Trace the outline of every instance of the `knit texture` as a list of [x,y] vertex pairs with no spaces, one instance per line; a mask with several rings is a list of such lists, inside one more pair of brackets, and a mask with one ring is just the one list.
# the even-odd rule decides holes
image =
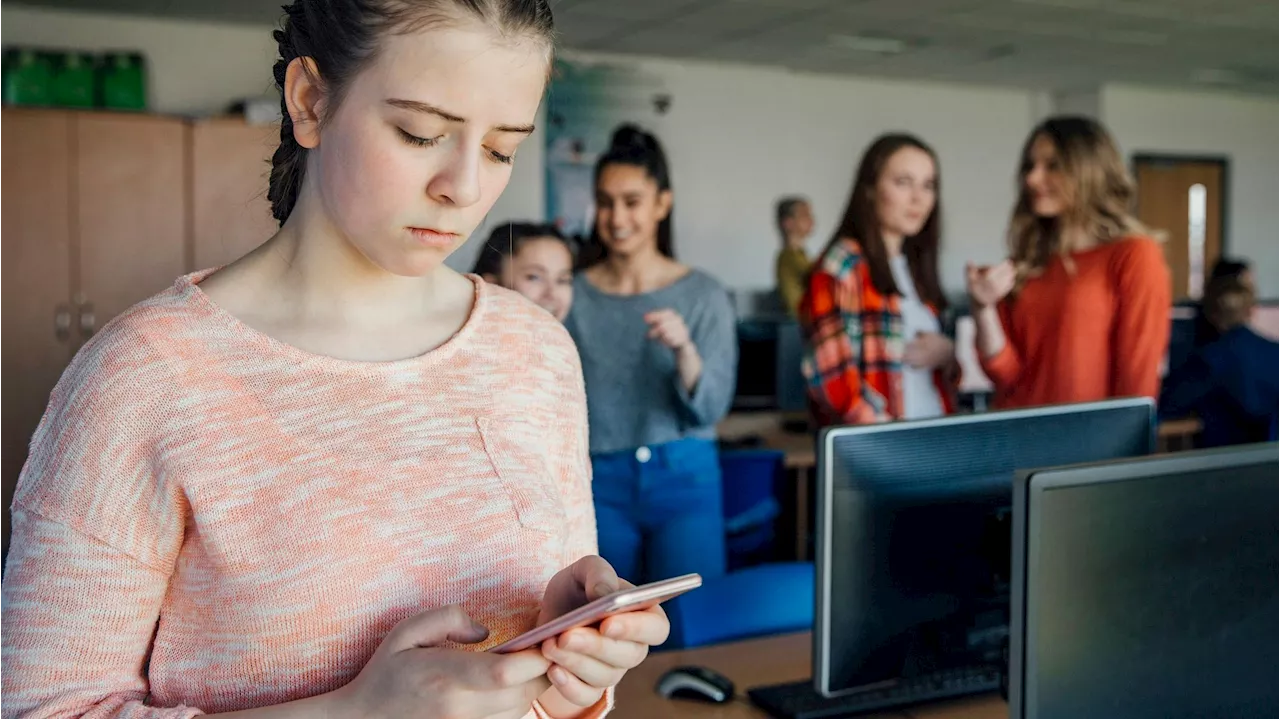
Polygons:
[[[14,498],[12,543],[3,588],[3,716],[81,716],[167,719],[271,705],[330,691],[353,679],[397,621],[424,610],[458,603],[492,631],[482,650],[533,627],[547,581],[569,563],[596,551],[583,379],[574,343],[549,314],[514,294],[475,279],[475,307],[459,332],[439,348],[414,359],[382,363],[352,362],[309,354],[256,332],[217,306],[196,286],[207,272],[189,276],[111,322],[77,355],[53,393]],[[588,716],[607,711],[608,697]]]

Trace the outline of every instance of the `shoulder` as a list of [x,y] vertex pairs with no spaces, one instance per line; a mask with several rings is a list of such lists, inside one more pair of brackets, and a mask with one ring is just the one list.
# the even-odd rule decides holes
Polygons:
[[702,270],[692,267],[687,274],[681,279],[681,283],[691,292],[698,294],[719,294],[727,297],[729,291],[717,278]]
[[852,276],[863,262],[863,252],[860,244],[857,240],[845,237],[839,239],[828,247],[823,253],[818,262],[817,269],[837,279],[842,279]]
[[130,308],[107,323],[76,355],[65,371],[51,397],[50,411],[62,404],[90,400],[116,405],[153,402],[158,395],[157,388],[172,389],[183,372],[182,346],[190,339],[204,332],[203,314],[194,306],[191,295],[194,289],[184,277],[172,287]]
[[677,306],[682,305],[730,320],[736,319],[736,311],[729,291],[720,281],[710,274],[700,269],[690,269],[687,275],[681,279],[673,289],[678,290]]
[[174,397],[198,384],[199,373],[187,367],[189,353],[184,344],[207,329],[180,284],[133,307],[116,317],[77,353],[50,395],[48,406],[33,436],[30,455],[16,491],[14,503],[75,528],[154,565],[159,555],[140,540],[158,526],[181,527],[177,516],[164,509],[179,490],[156,468],[180,425],[181,403]]
[[502,287],[481,281],[479,286],[479,300],[483,305],[483,314],[480,324],[477,340],[483,350],[490,353],[498,364],[523,363],[557,373],[580,374],[578,354],[574,343],[565,327],[548,312],[518,293]]
[[1163,245],[1152,237],[1140,235],[1133,235],[1120,238],[1110,243],[1110,252],[1113,264],[1121,268],[1132,269],[1165,267],[1165,258]]

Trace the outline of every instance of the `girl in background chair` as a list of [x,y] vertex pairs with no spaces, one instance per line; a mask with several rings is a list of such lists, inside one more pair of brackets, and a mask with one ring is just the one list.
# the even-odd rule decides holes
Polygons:
[[563,322],[567,315],[573,299],[573,252],[568,242],[553,225],[528,223],[505,223],[495,228],[482,248],[472,272],[488,282],[514,290],[549,312],[558,320]]
[[938,280],[937,258],[940,232],[937,161],[933,150],[911,135],[893,134],[880,137],[864,152],[842,223],[816,264],[800,307],[800,322],[808,344],[802,364],[819,424],[858,424],[939,416],[953,411],[953,379],[959,376],[952,341],[941,333],[940,314],[948,306]]
[[1033,130],[1022,152],[1019,195],[1009,230],[1009,259],[990,268],[967,267],[967,279],[981,364],[997,388],[996,405],[1007,408],[1132,396],[1156,397],[1159,391],[1159,369],[1169,341],[1172,287],[1162,248],[1129,212],[1135,189],[1112,139],[1101,125],[1088,118],[1055,116]]
[[575,279],[575,301],[565,323],[582,357],[589,413],[594,496],[601,553],[623,576],[639,583],[696,571],[709,578],[725,572],[725,545],[719,462],[714,429],[730,408],[736,381],[736,318],[727,293],[711,276],[676,262],[673,255],[671,229],[672,192],[666,158],[655,137],[629,125],[617,129],[610,148],[596,166],[596,216],[592,246],[600,258]]

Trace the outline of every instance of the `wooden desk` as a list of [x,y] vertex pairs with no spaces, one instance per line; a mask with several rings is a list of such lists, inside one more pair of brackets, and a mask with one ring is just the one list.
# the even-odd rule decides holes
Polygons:
[[[615,710],[610,716],[619,719],[684,719],[768,719],[768,715],[751,704],[745,692],[752,687],[801,680],[811,676],[811,634],[801,633],[682,651],[656,653],[627,675],[617,689]],[[734,682],[739,696],[725,704],[712,704],[682,700],[666,700],[657,695],[655,689],[658,679],[669,669],[684,665],[704,666],[724,674]],[[975,698],[865,715],[869,719],[1006,719],[1007,707],[998,696],[984,696]]]
[[727,416],[717,427],[718,436],[723,441],[742,440],[748,438],[759,438],[761,448],[784,452],[784,463],[788,470],[808,470],[816,465],[816,434],[811,432],[790,432],[783,427],[787,421],[808,421],[805,414],[787,414],[776,412],[755,412],[751,413],[734,413]]

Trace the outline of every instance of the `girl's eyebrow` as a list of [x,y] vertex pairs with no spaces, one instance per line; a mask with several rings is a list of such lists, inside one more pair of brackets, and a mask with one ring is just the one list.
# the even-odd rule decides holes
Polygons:
[[[392,98],[385,101],[387,104],[398,108],[416,112],[431,114],[450,122],[464,124],[468,121],[462,117],[432,105],[418,101]],[[500,132],[530,135],[535,129],[535,125],[529,124],[527,125],[498,125],[493,128]]]

